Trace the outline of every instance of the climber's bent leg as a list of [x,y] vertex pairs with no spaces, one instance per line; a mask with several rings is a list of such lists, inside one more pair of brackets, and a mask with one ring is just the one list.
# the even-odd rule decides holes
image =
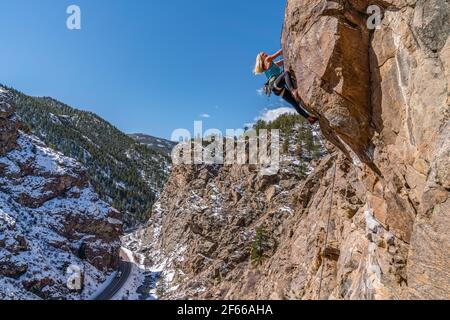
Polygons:
[[280,75],[276,80],[275,83],[274,82],[276,88],[280,88],[281,89],[285,87],[290,91],[293,92],[296,90],[293,84],[290,72],[286,71]]
[[285,73],[284,71],[284,75],[286,86],[291,92],[295,92],[293,91],[296,90],[296,89],[293,84],[290,72],[286,71]]
[[292,105],[300,115],[309,120],[310,116],[300,105],[293,96],[291,92],[287,88],[283,89],[280,95],[283,99]]
[[286,71],[279,76],[276,80],[274,84],[274,93],[279,96],[280,96],[286,101],[292,105],[300,115],[307,119],[311,123],[313,123],[313,118],[307,113],[305,109],[303,100],[299,97],[298,98],[299,101],[294,97],[292,93],[296,90],[293,85],[292,79],[290,73]]
[[285,88],[286,83],[285,80],[285,73],[284,73],[280,75],[279,75],[277,79],[275,80],[274,85],[275,93],[280,92],[281,92],[282,89]]

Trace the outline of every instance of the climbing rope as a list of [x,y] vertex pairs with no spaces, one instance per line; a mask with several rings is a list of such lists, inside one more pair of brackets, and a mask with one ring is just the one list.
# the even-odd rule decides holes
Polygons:
[[[327,248],[329,235],[331,218],[332,208],[334,197],[334,193],[336,177],[337,167],[337,158],[336,156],[334,164],[332,188],[331,189],[330,203],[327,222],[325,239],[324,248],[322,253],[325,252],[326,248]],[[322,267],[320,277],[319,289],[318,296],[318,300],[320,300],[321,296],[323,277],[324,265],[325,257],[323,257],[322,260]]]

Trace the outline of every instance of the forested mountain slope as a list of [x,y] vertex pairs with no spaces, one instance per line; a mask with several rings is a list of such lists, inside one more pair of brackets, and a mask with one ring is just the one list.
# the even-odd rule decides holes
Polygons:
[[30,132],[36,135],[48,145],[68,156],[76,159],[86,166],[88,171],[88,177],[94,188],[101,198],[123,212],[127,225],[133,225],[148,218],[152,205],[162,189],[169,173],[170,159],[167,154],[153,149],[137,142],[98,116],[90,112],[80,111],[49,97],[32,97],[11,89],[14,96],[18,114]]
[[[120,237],[123,231],[122,215],[98,197],[89,184],[84,168],[73,159],[64,156],[48,147],[35,137],[20,131],[20,121],[16,115],[14,101],[11,93],[0,88],[0,300],[39,299],[89,299],[101,283],[117,268],[119,261]],[[69,267],[78,269],[82,278],[81,287],[68,288],[67,284],[70,276]]]

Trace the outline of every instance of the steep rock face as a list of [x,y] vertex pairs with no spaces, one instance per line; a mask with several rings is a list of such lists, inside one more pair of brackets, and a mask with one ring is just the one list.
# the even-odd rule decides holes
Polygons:
[[[105,280],[105,276],[117,267],[122,229],[121,214],[100,200],[88,184],[84,170],[78,163],[46,147],[41,141],[18,130],[18,122],[14,113],[15,109],[10,94],[3,89],[0,93],[0,234],[0,299],[73,299],[88,298],[99,283]],[[67,283],[69,276],[66,269],[71,265],[80,267],[84,278],[84,289],[78,292],[69,290]]]
[[[410,245],[407,270],[408,293],[417,298],[447,297],[450,284],[448,267],[450,239],[444,229],[450,227],[448,190],[449,178],[449,75],[450,53],[449,41],[450,27],[450,3],[444,0],[422,1],[317,1],[290,0],[287,5],[283,44],[289,67],[296,74],[300,92],[312,111],[321,117],[321,126],[328,139],[351,157],[361,160],[364,164],[358,169],[367,194],[367,204],[378,221],[400,239]],[[376,30],[368,30],[366,8],[372,4],[377,4],[383,13],[382,25]]]

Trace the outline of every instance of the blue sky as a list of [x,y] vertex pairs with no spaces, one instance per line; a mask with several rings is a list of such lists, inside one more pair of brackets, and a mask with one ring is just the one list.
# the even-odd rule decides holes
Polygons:
[[[0,0],[0,37],[2,45],[0,52],[0,82],[31,95],[51,96],[79,109],[93,111],[127,133],[140,132],[168,138],[176,127],[193,130],[193,120],[202,120],[201,115],[210,115],[204,119],[204,127],[221,129],[242,127],[244,123],[250,122],[265,109],[279,106],[279,98],[260,97],[256,92],[266,80],[262,77],[254,77],[251,72],[256,55],[260,50],[275,51],[279,48],[285,0],[172,0],[168,1],[140,0]],[[70,30],[66,29],[67,7],[72,4],[80,6],[82,14],[82,30]]]

